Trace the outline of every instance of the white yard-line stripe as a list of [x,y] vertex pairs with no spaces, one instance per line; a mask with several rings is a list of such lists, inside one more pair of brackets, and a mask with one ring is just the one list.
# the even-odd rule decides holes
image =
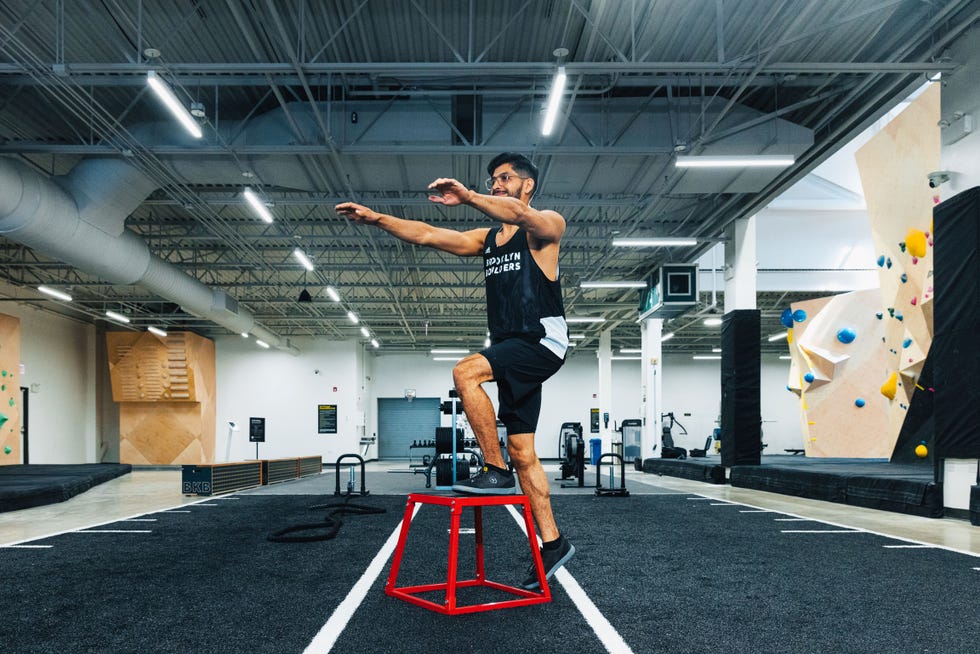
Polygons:
[[861,530],[853,529],[828,530],[781,530],[781,533],[788,534],[837,534],[846,533],[853,534],[866,533]]
[[[371,587],[381,573],[396,547],[403,521],[398,524],[387,540],[362,575],[304,651],[304,654],[325,654],[330,651],[357,609],[363,601]],[[411,516],[413,520],[421,507],[422,503],[417,503]]]
[[140,534],[153,533],[152,530],[130,530],[108,529],[81,529],[70,533],[101,533],[128,534]]
[[53,545],[30,545],[26,544],[24,545],[0,545],[0,549],[6,548],[15,549],[44,549],[53,548]]
[[[554,574],[552,578],[559,581],[581,614],[610,654],[633,654],[632,650],[622,637],[599,610],[581,587],[568,571],[562,567]],[[526,536],[524,519],[512,505],[505,505],[508,511]]]
[[120,518],[115,518],[83,527],[79,527],[58,531],[44,535],[36,536],[19,541],[6,544],[9,545],[17,545],[34,541],[41,540],[77,531],[79,529],[88,529],[119,522],[146,515],[166,512],[179,513],[192,513],[189,511],[176,511],[177,507],[191,506],[197,503],[193,502],[191,503],[183,503],[167,508],[160,509],[155,511],[144,512]]
[[[909,538],[863,528],[854,527],[817,518],[810,518],[782,510],[777,511],[773,510],[767,510],[761,507],[743,502],[737,502],[739,505],[761,510],[773,512],[777,512],[783,515],[804,519],[830,526],[844,528],[851,530],[855,530],[889,539],[908,543],[925,545],[934,548],[953,552],[977,558],[980,558],[980,552],[975,552],[968,550],[955,548],[945,545],[930,543]],[[704,500],[715,499],[706,496],[702,496]]]
[[884,545],[883,548],[888,549],[931,549],[935,546],[927,545],[910,544],[908,545]]

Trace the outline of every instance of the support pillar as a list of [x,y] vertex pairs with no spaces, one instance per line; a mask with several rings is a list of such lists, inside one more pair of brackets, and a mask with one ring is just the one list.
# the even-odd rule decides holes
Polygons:
[[663,319],[645,319],[641,324],[641,345],[642,349],[641,362],[641,415],[643,422],[641,441],[641,459],[653,457],[653,446],[658,445],[661,431],[662,393],[662,339]]

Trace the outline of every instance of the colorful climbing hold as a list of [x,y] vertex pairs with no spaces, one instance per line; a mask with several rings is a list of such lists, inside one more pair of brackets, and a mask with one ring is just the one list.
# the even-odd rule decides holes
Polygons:
[[814,381],[815,377],[813,373],[811,372],[807,372],[804,376],[804,380],[808,383],[812,383]]
[[911,338],[905,338],[903,341],[903,348],[908,348],[912,343],[913,342]]
[[898,377],[897,372],[892,372],[888,379],[882,385],[880,389],[881,394],[888,398],[890,400],[894,400],[896,394]]
[[925,256],[927,239],[924,231],[913,228],[910,228],[906,234],[905,243],[909,254],[916,258],[920,258]]
[[807,319],[807,315],[805,310],[799,309],[793,312],[792,317],[795,322],[803,322]]
[[791,308],[787,308],[782,312],[781,316],[780,321],[783,326],[787,328],[793,328],[793,312]]
[[859,408],[860,408],[864,407],[866,403],[864,399],[860,397],[858,397],[855,401],[855,405]]
[[848,344],[854,341],[856,337],[856,333],[854,329],[850,327],[844,327],[837,332],[837,337],[838,341],[844,344]]

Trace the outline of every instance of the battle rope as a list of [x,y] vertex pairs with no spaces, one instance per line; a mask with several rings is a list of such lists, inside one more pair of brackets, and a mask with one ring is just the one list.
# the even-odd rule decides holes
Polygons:
[[[290,543],[322,541],[333,539],[338,533],[343,523],[340,516],[351,515],[363,515],[387,513],[385,509],[349,503],[351,495],[347,494],[343,502],[310,506],[310,510],[323,509],[334,509],[327,514],[322,522],[299,524],[276,531],[268,536],[267,540],[273,542],[286,542]],[[297,532],[318,532],[316,533],[301,533]]]

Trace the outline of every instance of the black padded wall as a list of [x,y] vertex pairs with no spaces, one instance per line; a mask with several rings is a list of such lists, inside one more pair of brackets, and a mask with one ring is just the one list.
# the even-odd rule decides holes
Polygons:
[[722,360],[721,371],[721,465],[727,467],[738,465],[758,465],[761,461],[761,417],[760,396],[761,374],[760,369],[761,339],[759,310],[736,310],[724,314],[721,332]]
[[980,371],[980,257],[980,187],[973,187],[936,206],[934,210],[934,339],[928,356],[933,362],[935,382],[935,454],[941,458],[980,458],[980,387],[977,383],[977,376]]

